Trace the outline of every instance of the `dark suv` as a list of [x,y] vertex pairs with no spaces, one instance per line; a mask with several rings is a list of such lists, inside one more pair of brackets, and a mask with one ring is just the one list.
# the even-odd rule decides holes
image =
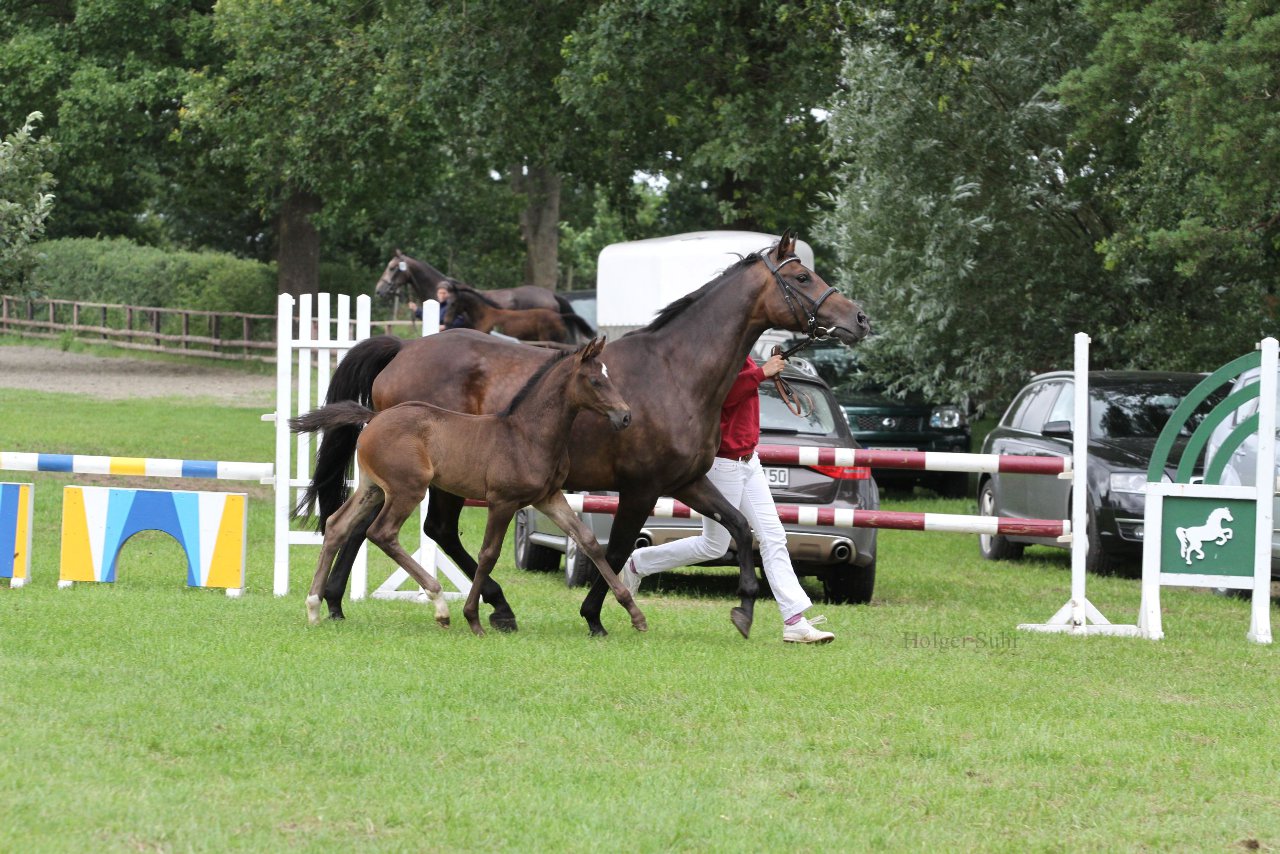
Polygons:
[[[833,342],[817,341],[797,354],[812,364],[831,388],[847,419],[854,438],[864,447],[870,449],[969,453],[971,449],[971,432],[964,408],[959,405],[931,402],[916,394],[899,397],[886,395],[883,386],[870,381],[861,370],[856,351]],[[968,473],[931,472],[885,469],[875,469],[874,474],[880,485],[907,489],[918,484],[932,489],[944,497],[966,497],[969,493]],[[758,358],[767,358],[770,341],[757,347]],[[793,338],[780,342],[785,349],[799,340]]]
[[[877,531],[866,528],[834,528],[784,522],[792,563],[798,575],[816,576],[822,581],[827,602],[862,604],[871,600],[875,580]],[[806,401],[799,416],[786,407],[771,381],[760,386],[761,444],[845,448],[857,448],[832,393],[813,368],[798,360],[781,375]],[[873,510],[879,507],[878,491],[869,469],[862,467],[775,465],[763,464],[777,504],[852,510]],[[571,587],[589,581],[596,570],[589,560],[545,515],[527,507],[518,512],[515,525],[515,562],[522,569],[551,570],[560,567],[560,555],[565,553],[565,580]],[[702,520],[650,517],[642,529],[636,545],[660,544],[700,533]],[[600,543],[607,543],[612,515],[583,514]],[[722,557],[702,565],[737,566],[736,552],[732,549]]]

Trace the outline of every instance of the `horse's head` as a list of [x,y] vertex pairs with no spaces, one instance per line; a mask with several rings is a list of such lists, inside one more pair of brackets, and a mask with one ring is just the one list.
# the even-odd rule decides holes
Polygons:
[[609,376],[608,369],[602,358],[606,340],[602,337],[594,339],[581,347],[573,357],[575,361],[574,377],[566,391],[571,405],[594,411],[608,418],[615,432],[625,428],[631,423],[631,409],[618,391]]
[[773,285],[765,290],[764,311],[771,326],[806,333],[815,338],[833,337],[848,345],[856,344],[870,333],[870,322],[860,304],[841,294],[822,279],[817,273],[805,266],[795,252],[796,240],[792,232],[786,231],[776,246],[760,255],[761,262],[767,269]]
[[411,275],[407,256],[397,249],[385,268],[375,287],[375,295],[380,298],[388,299],[408,285],[411,280]]

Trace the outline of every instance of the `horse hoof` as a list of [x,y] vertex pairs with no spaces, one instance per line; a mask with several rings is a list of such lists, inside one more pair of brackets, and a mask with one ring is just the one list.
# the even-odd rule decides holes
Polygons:
[[637,620],[632,620],[633,627],[638,631],[643,632],[647,632],[648,628],[647,621],[642,617]]
[[451,624],[450,617],[447,615],[436,617],[436,621],[439,626],[446,629],[450,627]]
[[752,624],[752,617],[739,607],[735,607],[731,609],[731,620],[735,626],[744,638],[749,638],[750,631]]
[[599,626],[590,628],[590,637],[606,637],[608,634],[607,630],[602,626]]
[[517,621],[514,615],[508,616],[500,616],[496,614],[491,614],[489,621],[491,627],[496,630],[503,633],[514,633],[518,631]]
[[338,621],[345,620],[345,616],[341,610],[342,609],[331,609],[329,615],[329,619],[333,621]]

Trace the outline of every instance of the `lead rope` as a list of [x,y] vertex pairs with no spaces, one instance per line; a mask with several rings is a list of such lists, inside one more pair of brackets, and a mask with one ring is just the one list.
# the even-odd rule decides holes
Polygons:
[[[810,414],[813,410],[813,400],[807,393],[798,393],[778,374],[773,377],[776,390],[786,406],[793,414],[799,417],[807,417],[805,406]],[[770,355],[780,355],[784,360],[799,350],[811,343],[812,338],[784,351],[780,345],[774,344]]]

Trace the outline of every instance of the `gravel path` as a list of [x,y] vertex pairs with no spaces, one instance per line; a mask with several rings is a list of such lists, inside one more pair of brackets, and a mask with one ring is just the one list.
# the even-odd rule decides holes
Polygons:
[[166,397],[214,400],[237,406],[262,406],[265,411],[274,407],[275,378],[273,374],[255,374],[222,367],[123,357],[107,357],[63,351],[55,347],[0,346],[0,388],[54,391],[103,399],[121,399],[147,397]]

